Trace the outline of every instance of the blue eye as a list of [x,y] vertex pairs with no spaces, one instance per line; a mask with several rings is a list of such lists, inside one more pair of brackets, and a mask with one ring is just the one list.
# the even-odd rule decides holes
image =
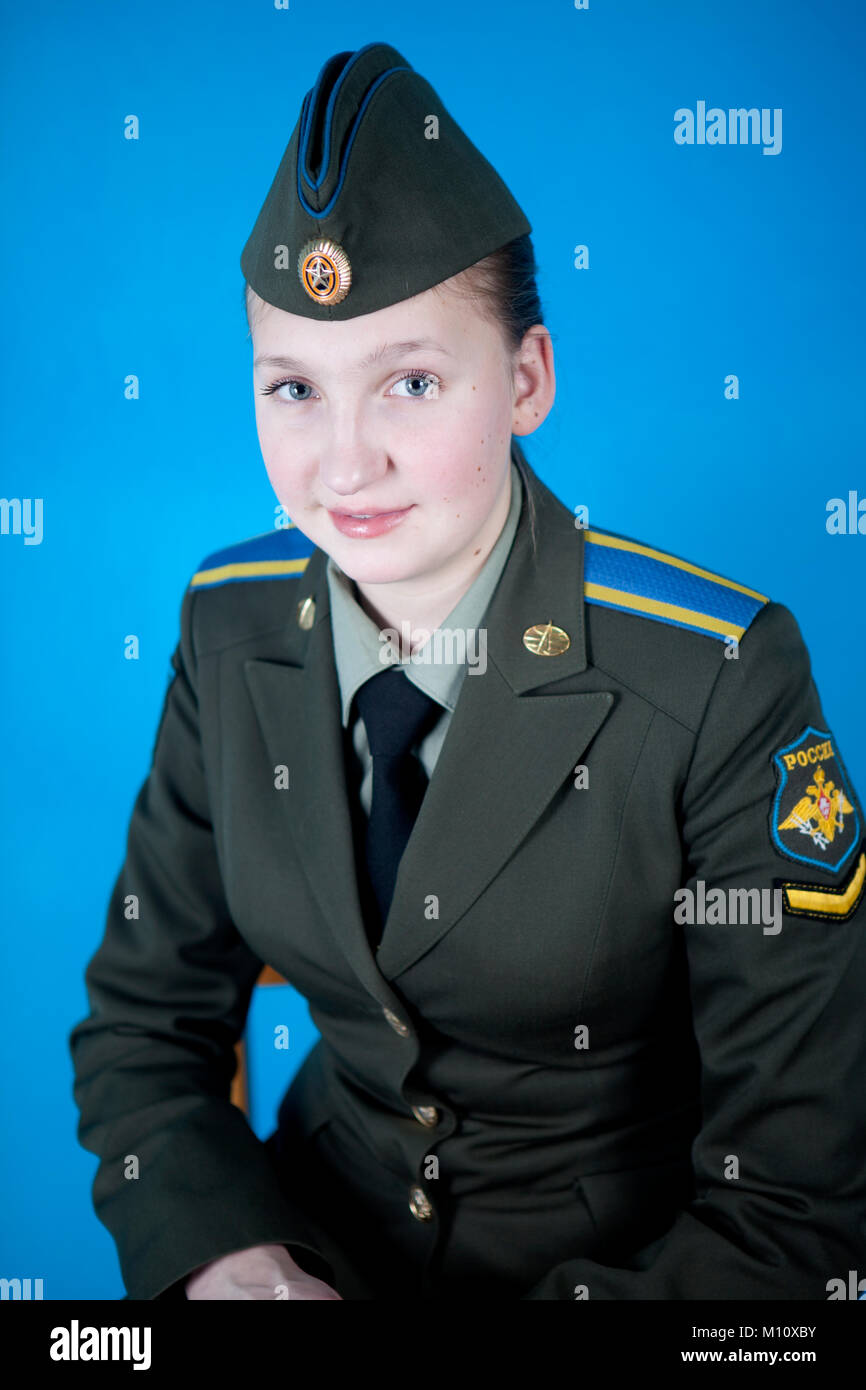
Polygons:
[[421,391],[408,391],[408,398],[423,399],[435,399],[439,394],[441,383],[438,378],[431,373],[421,370],[414,370],[405,374],[394,386],[399,386],[405,382],[415,386],[421,386]]
[[[304,390],[312,391],[308,384],[296,379],[289,378],[285,378],[274,382],[264,387],[260,388],[260,393],[264,395],[270,395],[275,393],[284,386],[298,387]],[[292,395],[290,399],[303,402],[311,398],[308,396],[302,396]]]
[[[411,370],[403,375],[391,390],[406,383],[411,389],[399,393],[403,398],[420,399],[435,399],[440,393],[442,386],[440,379],[430,372],[423,370]],[[282,378],[260,388],[260,395],[269,396],[281,391],[284,386],[292,389],[290,395],[281,399],[304,403],[313,398],[314,392],[307,382],[292,378]],[[303,391],[309,394],[298,394]]]

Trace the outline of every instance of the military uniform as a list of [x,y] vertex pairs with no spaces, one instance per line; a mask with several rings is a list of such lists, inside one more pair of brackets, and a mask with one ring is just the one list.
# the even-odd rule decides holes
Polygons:
[[[325,557],[295,529],[268,534],[206,559],[183,597],[180,640],[148,778],[137,800],[104,941],[87,970],[93,1013],[73,1033],[82,1142],[102,1157],[93,1192],[98,1213],[115,1238],[130,1297],[153,1298],[209,1258],[257,1243],[285,1243],[349,1297],[394,1296],[572,1298],[578,1285],[595,1298],[823,1298],[826,1282],[862,1262],[866,1184],[864,855],[860,807],[818,700],[798,627],[786,609],[679,560],[609,533],[575,529],[573,515],[531,474],[539,521],[535,559],[525,510],[486,616],[487,670],[467,675],[404,858],[379,949],[370,946],[359,901]],[[321,1036],[288,1090],[276,1136],[264,1146],[228,1098],[235,1042],[263,961],[305,994]],[[677,924],[676,892],[776,888],[785,896],[781,931],[766,920]],[[818,767],[851,808],[823,850],[817,804],[803,829],[784,829]],[[570,638],[567,650],[547,657],[529,649],[523,633],[550,621]],[[140,1179],[124,1177],[126,1155],[138,1155]],[[275,769],[288,768],[289,788],[275,789]]]
[[[863,1265],[866,1203],[865,856],[861,807],[812,680],[807,652],[791,613],[753,590],[637,540],[580,526],[532,469],[485,575],[495,583],[483,602],[484,666],[462,672],[443,733],[418,752],[432,776],[402,859],[381,939],[370,938],[360,851],[365,749],[348,717],[352,665],[327,556],[294,527],[267,533],[204,559],[183,596],[173,674],[100,945],[86,972],[91,1012],[71,1034],[81,1142],[101,1158],[93,1190],[96,1211],[115,1239],[129,1298],[181,1297],[188,1272],[232,1250],[278,1242],[348,1299],[825,1298],[827,1282]],[[320,141],[320,204],[336,216],[353,171],[345,142],[325,138],[341,119],[363,154],[364,116],[389,92],[388,120],[433,106],[383,44],[325,66],[261,216],[279,220],[279,190],[312,168],[304,143]],[[229,1098],[236,1042],[261,965],[271,964],[307,998],[320,1037],[288,1088],[274,1135],[262,1144]],[[257,281],[269,303],[339,316],[379,307],[360,271],[376,247],[345,261],[333,239],[328,250],[303,253],[295,280]],[[484,254],[523,225],[504,193],[489,200],[491,223],[465,247],[436,243],[432,284]],[[246,270],[268,279],[269,223]],[[289,243],[304,246],[311,212],[294,207],[300,221]]]

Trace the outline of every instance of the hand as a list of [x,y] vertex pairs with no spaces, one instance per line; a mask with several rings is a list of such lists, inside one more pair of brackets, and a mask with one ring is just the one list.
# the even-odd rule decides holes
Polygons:
[[253,1247],[228,1254],[200,1267],[187,1277],[185,1283],[186,1297],[191,1300],[278,1300],[287,1298],[292,1300],[343,1301],[338,1293],[325,1282],[307,1273],[294,1261],[285,1246],[272,1244]]

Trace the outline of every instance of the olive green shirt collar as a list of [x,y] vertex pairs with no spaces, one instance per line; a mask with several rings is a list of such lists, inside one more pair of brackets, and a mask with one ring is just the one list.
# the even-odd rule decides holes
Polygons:
[[[326,567],[335,658],[342,708],[342,726],[348,727],[352,698],[363,683],[384,669],[379,628],[356,600],[353,583],[329,556]],[[519,469],[511,462],[511,499],[506,521],[486,561],[470,587],[439,626],[468,632],[479,627],[502,572],[516,532],[521,508],[523,489]],[[405,661],[401,664],[408,677],[423,691],[452,713],[467,669],[464,661],[425,663]]]

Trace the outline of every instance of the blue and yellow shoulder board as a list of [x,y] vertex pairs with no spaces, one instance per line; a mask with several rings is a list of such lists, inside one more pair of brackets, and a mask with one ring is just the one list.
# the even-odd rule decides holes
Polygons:
[[770,600],[764,595],[677,557],[612,533],[590,528],[585,534],[584,593],[587,602],[632,613],[722,640],[741,638],[758,612]]
[[215,552],[204,559],[190,581],[190,587],[199,588],[213,587],[232,582],[283,579],[303,574],[314,548],[313,543],[292,523],[288,527],[264,533]]

